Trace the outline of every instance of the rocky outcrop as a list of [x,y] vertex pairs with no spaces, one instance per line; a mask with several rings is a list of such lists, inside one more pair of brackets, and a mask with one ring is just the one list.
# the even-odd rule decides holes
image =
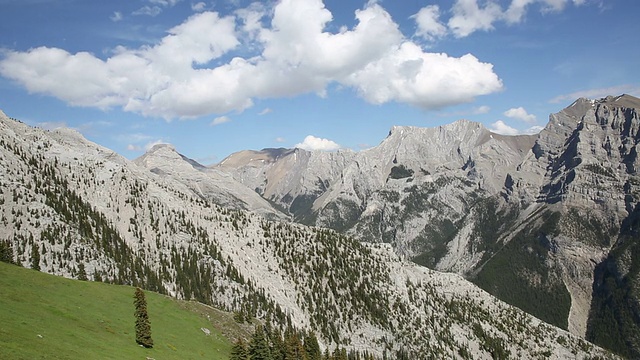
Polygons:
[[215,169],[209,169],[195,161],[177,152],[173,146],[168,144],[160,144],[155,146],[142,156],[134,160],[135,164],[149,171],[169,183],[178,183],[197,196],[227,208],[251,211],[271,219],[285,219],[286,215],[276,209],[266,200],[226,173]]
[[[435,269],[461,274],[503,299],[576,334],[584,335],[593,316],[592,297],[594,282],[603,262],[621,264],[615,251],[624,236],[625,243],[634,242],[621,230],[639,203],[638,155],[640,99],[627,95],[595,100],[579,99],[565,109],[550,116],[548,125],[538,135],[510,137],[493,134],[478,123],[463,121],[435,128],[394,127],[379,146],[360,152],[321,153],[290,150],[264,163],[235,161],[233,165],[221,164],[220,168],[246,184],[248,170],[259,184],[269,184],[268,198],[290,213],[296,213],[299,204],[304,203],[305,215],[295,219],[339,230],[365,241],[390,243],[399,255]],[[534,302],[544,298],[556,300],[551,311],[535,307]]]

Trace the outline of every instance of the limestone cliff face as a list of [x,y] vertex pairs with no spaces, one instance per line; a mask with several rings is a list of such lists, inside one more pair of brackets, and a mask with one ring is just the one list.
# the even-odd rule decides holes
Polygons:
[[[288,326],[317,332],[323,348],[334,350],[337,346],[376,355],[376,357],[441,358],[456,356],[478,359],[543,356],[553,358],[608,356],[607,352],[499,300],[458,275],[430,270],[399,258],[388,245],[362,243],[331,230],[266,219],[274,210],[252,189],[223,174],[218,174],[177,153],[171,146],[158,147],[132,162],[67,130],[43,131],[10,119],[0,112],[0,247],[12,249],[14,262],[53,274],[76,278],[85,273],[89,279],[138,286],[180,298],[194,299],[264,321],[282,331]],[[319,171],[321,161],[346,159],[349,153],[304,159]],[[282,179],[299,179],[299,192],[317,181],[310,176],[286,177]],[[411,170],[393,169],[388,181],[400,183]],[[276,150],[252,161],[271,160],[289,152]],[[349,196],[366,194],[355,187]],[[238,202],[225,207],[216,203],[227,201]],[[270,180],[269,185],[274,193],[279,187]],[[240,208],[255,206],[259,210],[245,211]],[[300,159],[288,158],[294,164]]]
[[[576,334],[585,335],[592,304],[595,267],[611,257],[611,251],[618,246],[622,228],[640,201],[638,148],[640,99],[627,95],[596,100],[579,99],[565,109],[550,116],[548,125],[537,135],[511,137],[493,134],[478,123],[463,121],[435,128],[394,127],[380,145],[358,153],[346,152],[326,153],[289,150],[262,162],[240,161],[233,155],[219,166],[243,183],[255,183],[265,196],[306,223],[331,227],[367,241],[390,243],[399,255],[435,269],[462,274],[494,294]],[[532,302],[555,298],[552,312],[537,308]],[[270,151],[254,153],[264,157]]]

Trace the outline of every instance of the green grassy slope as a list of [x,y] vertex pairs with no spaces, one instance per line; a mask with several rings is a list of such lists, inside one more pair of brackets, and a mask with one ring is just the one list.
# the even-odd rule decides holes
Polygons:
[[[231,344],[230,338],[247,335],[246,331],[233,322],[231,315],[196,303],[178,301],[155,293],[145,292],[147,300],[154,347],[146,350],[135,343],[133,287],[76,281],[50,275],[0,262],[0,359],[144,359],[148,357],[156,359],[229,359]],[[201,328],[210,329],[211,335],[205,335]]]

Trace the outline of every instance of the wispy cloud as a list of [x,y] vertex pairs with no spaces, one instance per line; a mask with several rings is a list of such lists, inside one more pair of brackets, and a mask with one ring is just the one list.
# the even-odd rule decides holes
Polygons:
[[116,11],[110,16],[110,20],[114,22],[118,22],[122,20],[123,20],[123,16],[121,12],[117,11]]
[[597,99],[606,97],[607,96],[616,96],[624,93],[636,96],[640,96],[640,85],[625,84],[616,86],[603,88],[589,89],[566,94],[559,95],[548,101],[551,103],[558,103],[566,101],[573,101],[579,98]]
[[192,4],[191,7],[192,10],[198,12],[204,11],[205,10],[207,5],[203,2],[197,2],[199,3]]
[[215,126],[226,123],[231,121],[232,120],[228,117],[226,116],[222,116],[214,119],[210,124],[211,126]]
[[272,112],[273,110],[269,108],[266,108],[264,109],[257,114],[261,116],[268,114]]
[[471,115],[479,115],[488,113],[491,111],[491,107],[490,107],[486,105],[482,105],[480,106],[474,107],[469,109],[460,111],[452,112],[447,112],[439,113],[438,116],[445,117],[463,117]]
[[[503,23],[509,25],[520,23],[526,18],[526,14],[534,5],[538,5],[539,13],[557,13],[563,11],[570,2],[576,6],[584,5],[586,0],[511,0],[505,8],[501,7],[501,2],[493,1],[465,0],[456,0],[450,10],[442,12],[438,5],[427,5],[412,17],[416,22],[416,31],[415,35],[429,41],[433,41],[450,34],[459,38],[466,37],[478,31],[490,31],[494,29],[496,23]],[[442,13],[451,14],[447,21],[440,20]]]
[[167,144],[169,143],[161,139],[157,139],[152,141],[148,141],[149,137],[145,137],[146,141],[146,143],[144,140],[138,141],[133,142],[128,144],[126,148],[128,151],[139,152],[148,151],[156,145],[163,144]]
[[162,12],[161,8],[157,6],[143,6],[143,7],[133,12],[132,11],[132,15],[147,15],[153,17],[157,16],[158,15]]
[[137,10],[132,13],[132,15],[147,15],[153,17],[158,15],[162,12],[164,8],[172,7],[183,0],[147,0],[150,5],[146,5]]

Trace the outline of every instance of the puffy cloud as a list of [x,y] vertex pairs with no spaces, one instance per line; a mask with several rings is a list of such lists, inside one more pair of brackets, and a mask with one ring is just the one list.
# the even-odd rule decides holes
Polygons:
[[499,4],[491,1],[487,3],[482,7],[479,6],[477,0],[457,0],[452,9],[453,15],[448,22],[449,27],[456,37],[465,37],[478,30],[488,31],[493,29],[493,23],[502,17],[502,10]]
[[[416,44],[406,39],[388,13],[377,2],[371,2],[364,8],[355,12],[357,23],[352,29],[344,28],[338,33],[326,32],[325,27],[334,19],[321,0],[281,0],[272,11],[261,5],[253,5],[224,18],[214,11],[195,14],[179,25],[169,30],[167,35],[155,45],[132,49],[117,47],[107,59],[85,52],[72,53],[56,48],[40,47],[23,52],[7,51],[0,63],[0,74],[17,82],[31,92],[51,95],[75,106],[89,106],[103,109],[120,107],[127,111],[167,118],[187,118],[245,110],[253,105],[253,99],[293,96],[313,92],[324,96],[330,83],[353,87],[368,103],[379,104],[392,101],[407,103],[429,109],[470,101],[477,96],[499,91],[503,85],[490,64],[483,63],[470,54],[458,58],[441,53],[428,53]],[[160,0],[149,3],[155,6],[172,6],[177,1]],[[234,56],[233,50],[250,55]],[[265,23],[265,17],[271,18],[270,24]]]
[[270,108],[266,108],[264,109],[257,114],[261,116],[266,115],[270,113],[274,111]]
[[518,135],[519,133],[520,132],[516,129],[508,125],[501,120],[495,121],[497,122],[492,123],[490,128],[488,129],[491,131],[498,134],[507,135]]
[[511,24],[520,22],[523,18],[526,12],[527,6],[536,1],[534,0],[513,0],[512,2],[504,14],[504,18],[506,22]]
[[532,123],[536,122],[536,118],[535,115],[529,114],[527,112],[523,107],[520,107],[516,108],[512,108],[504,112],[504,115],[507,117],[517,119],[528,123]]
[[274,140],[279,143],[284,143],[286,141],[285,138],[281,137],[278,137]]
[[495,133],[505,135],[521,135],[525,134],[529,135],[538,133],[544,128],[540,126],[533,126],[527,129],[523,130],[519,130],[512,127],[508,125],[504,122],[502,120],[498,120],[490,125],[489,130]]
[[439,21],[440,13],[439,5],[429,5],[419,10],[417,14],[413,15],[411,18],[415,19],[417,26],[416,35],[430,41],[445,36],[447,33],[447,27]]
[[311,151],[333,151],[337,150],[341,148],[341,146],[333,141],[327,139],[321,138],[316,137],[309,134],[302,142],[295,145],[295,148],[298,148]]
[[486,1],[483,6],[479,5],[479,0],[457,0],[452,9],[453,16],[449,20],[447,24],[451,32],[457,37],[465,37],[476,31],[489,31],[494,29],[494,23],[501,21],[511,24],[519,23],[523,20],[529,7],[533,4],[537,3],[541,4],[541,12],[545,13],[550,12],[561,12],[570,3],[579,6],[585,4],[585,0],[512,0],[508,6],[504,11],[498,2],[493,0]]
[[219,125],[225,123],[230,122],[231,120],[229,117],[225,116],[220,116],[222,117],[218,117],[213,120],[210,125],[213,126]]
[[372,103],[377,104],[393,101],[408,103],[424,108],[439,108],[450,105],[472,101],[475,96],[487,94],[501,90],[502,82],[494,72],[491,64],[481,62],[470,53],[459,58],[451,57],[443,53],[424,53],[420,47],[413,43],[405,42],[397,49],[379,60],[369,64],[361,70],[354,73],[345,80],[346,83],[355,87],[364,99]]

